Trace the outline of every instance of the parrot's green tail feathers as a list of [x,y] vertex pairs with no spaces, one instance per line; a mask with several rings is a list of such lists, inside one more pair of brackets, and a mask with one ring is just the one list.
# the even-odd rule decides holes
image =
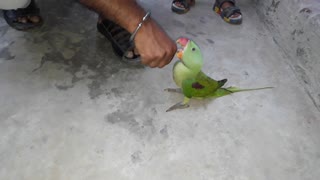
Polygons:
[[259,88],[245,89],[241,89],[237,87],[229,87],[224,89],[227,89],[225,90],[232,92],[232,93],[246,91],[253,91],[257,90],[270,89],[275,88],[273,87],[267,87]]
[[261,88],[245,89],[241,89],[237,87],[229,87],[227,88],[220,88],[215,91],[211,96],[212,97],[216,98],[228,95],[233,93],[247,91],[253,91],[257,90],[270,89],[274,87],[265,87]]

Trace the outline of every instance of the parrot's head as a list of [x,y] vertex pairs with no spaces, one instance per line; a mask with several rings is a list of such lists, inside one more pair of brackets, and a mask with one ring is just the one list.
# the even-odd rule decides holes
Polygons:
[[176,54],[176,55],[182,62],[187,68],[194,70],[201,70],[203,63],[203,59],[201,51],[198,45],[193,41],[187,38],[183,37],[180,38],[176,40],[177,43],[179,48]]

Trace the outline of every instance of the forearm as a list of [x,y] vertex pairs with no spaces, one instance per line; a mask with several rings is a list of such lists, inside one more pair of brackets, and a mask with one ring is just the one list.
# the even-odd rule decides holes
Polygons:
[[115,22],[127,30],[131,33],[133,32],[145,14],[146,13],[141,6],[139,6],[135,0],[80,0],[81,3],[85,5],[105,18],[106,18]]

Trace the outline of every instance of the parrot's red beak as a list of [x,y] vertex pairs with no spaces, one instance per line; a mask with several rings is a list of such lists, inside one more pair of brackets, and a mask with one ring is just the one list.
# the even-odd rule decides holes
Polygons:
[[177,39],[176,42],[178,46],[178,50],[176,54],[177,58],[181,60],[182,60],[183,52],[184,49],[187,45],[190,40],[189,39],[184,37],[181,37]]
[[179,37],[176,41],[176,43],[183,47],[184,47],[188,44],[189,40],[188,38],[182,37],[180,39]]

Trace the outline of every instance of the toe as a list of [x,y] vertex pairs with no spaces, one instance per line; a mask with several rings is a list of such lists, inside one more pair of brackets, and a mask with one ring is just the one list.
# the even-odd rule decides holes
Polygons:
[[132,51],[127,51],[125,55],[126,58],[131,59],[134,57],[134,52]]
[[27,23],[28,21],[26,17],[20,17],[19,19],[18,17],[18,21],[22,23]]
[[237,18],[242,14],[236,13],[232,15],[231,18]]
[[183,4],[179,2],[176,2],[174,3],[177,7],[184,8]]
[[40,21],[40,17],[38,16],[29,16],[28,19],[33,23],[39,23]]

